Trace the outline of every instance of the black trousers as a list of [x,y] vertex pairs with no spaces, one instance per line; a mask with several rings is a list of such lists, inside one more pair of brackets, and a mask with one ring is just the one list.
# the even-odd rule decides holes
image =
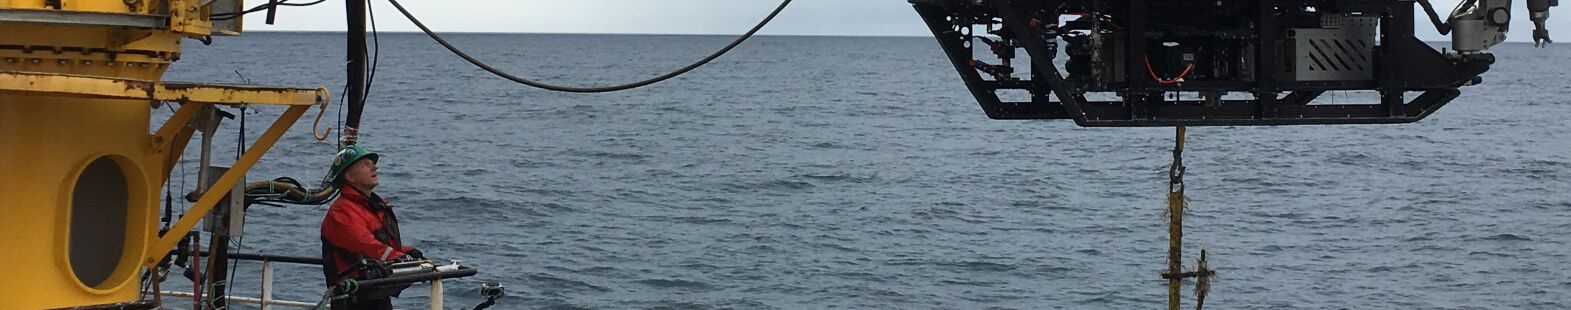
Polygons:
[[356,298],[347,298],[349,299],[334,300],[330,305],[332,310],[393,310],[392,304],[389,298],[370,300],[352,300]]

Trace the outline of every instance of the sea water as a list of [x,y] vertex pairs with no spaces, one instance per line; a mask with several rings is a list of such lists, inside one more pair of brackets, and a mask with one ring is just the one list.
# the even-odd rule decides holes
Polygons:
[[[522,87],[475,69],[419,34],[381,34],[378,64],[361,128],[361,144],[381,153],[379,192],[395,203],[405,240],[431,256],[476,266],[480,275],[446,283],[449,307],[469,307],[483,300],[476,289],[481,281],[505,283],[510,292],[497,309],[1046,309],[1151,309],[1165,304],[1166,223],[1162,217],[1173,132],[1170,128],[1078,128],[1068,121],[1000,121],[986,119],[932,38],[760,37],[689,75],[641,89],[607,94],[563,94]],[[1571,65],[1571,44],[1539,49],[1512,43],[1494,48],[1500,62],[1451,104],[1418,124],[1384,125],[1190,128],[1186,158],[1191,212],[1185,223],[1186,265],[1204,248],[1218,273],[1206,305],[1218,309],[1562,309],[1571,302]],[[553,83],[590,86],[638,80],[678,68],[730,42],[722,36],[454,34],[450,40],[503,70]],[[338,33],[250,33],[206,46],[189,45],[168,79],[324,87],[342,96],[345,40]],[[321,207],[276,208],[252,206],[238,252],[318,256]],[[312,185],[325,174],[336,146],[311,138],[312,109],[248,176],[250,180],[293,177]],[[319,301],[323,288],[318,268],[279,264],[277,298]],[[246,140],[252,142],[282,109],[256,105],[245,112]],[[259,263],[238,262],[235,295],[257,296]],[[221,165],[234,155],[240,119],[225,122],[215,153]],[[175,194],[195,188],[193,147],[172,183]],[[416,285],[395,302],[403,308],[424,307],[427,286]],[[319,127],[340,126],[337,97]],[[1353,94],[1329,93],[1321,102],[1361,101]],[[189,286],[172,279],[164,288]]]

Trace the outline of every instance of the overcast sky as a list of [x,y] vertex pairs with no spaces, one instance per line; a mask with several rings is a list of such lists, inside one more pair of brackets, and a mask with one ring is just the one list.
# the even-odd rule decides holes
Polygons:
[[[582,0],[560,1],[536,0],[401,0],[403,4],[436,31],[462,32],[587,33],[688,34],[741,34],[780,3],[772,0]],[[764,30],[762,34],[785,35],[924,36],[931,35],[906,0],[797,0]],[[265,25],[259,13],[246,19],[247,30],[276,31],[343,31],[344,25],[343,0],[330,0],[319,5],[308,7],[282,7],[276,25]],[[371,0],[381,31],[418,31],[385,1]],[[1553,10],[1550,28],[1552,36],[1571,44],[1571,8],[1561,7]],[[1526,15],[1525,1],[1514,1],[1517,6],[1509,41],[1530,42],[1532,26]],[[1425,40],[1444,40],[1422,16],[1416,32]],[[1438,10],[1448,12],[1460,0],[1433,0]],[[263,1],[248,1],[252,6]]]

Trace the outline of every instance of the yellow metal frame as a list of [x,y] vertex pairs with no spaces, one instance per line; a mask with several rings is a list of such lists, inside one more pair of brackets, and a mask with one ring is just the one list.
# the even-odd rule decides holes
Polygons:
[[[209,189],[222,189],[233,188],[247,171],[258,162],[261,158],[310,107],[309,105],[291,105],[242,155],[227,172],[223,173]],[[224,190],[210,190],[201,196],[193,206],[185,212],[175,224],[148,249],[143,262],[145,266],[152,268],[176,246],[177,242],[185,236],[185,232],[189,231],[229,192]],[[166,123],[165,128],[168,129],[170,123]]]
[[[166,24],[155,26],[138,22],[138,26],[147,26],[162,28],[188,36],[197,37],[211,35],[213,28],[213,22],[209,17],[213,8],[211,1],[203,5],[203,0],[147,0],[131,1],[109,0],[85,1],[60,1],[55,8],[44,0],[8,0],[0,2],[0,9],[13,10],[50,10],[65,14],[92,16],[92,14],[114,14],[132,17],[148,17],[166,21]],[[244,1],[226,0],[234,2],[234,7],[241,7]],[[56,23],[71,23],[70,19],[61,19]],[[97,24],[94,26],[112,26],[115,24]],[[156,13],[163,13],[168,15],[160,15]]]
[[[0,192],[14,198],[0,202],[0,236],[0,244],[19,253],[0,254],[0,273],[15,281],[0,283],[0,309],[73,307],[133,302],[141,296],[140,288],[127,283],[162,259],[228,191],[208,191],[161,236],[156,228],[157,184],[165,182],[198,128],[217,105],[279,105],[287,108],[211,188],[232,188],[314,104],[325,110],[330,95],[323,89],[162,82],[163,73],[180,57],[182,37],[204,40],[216,33],[238,35],[241,20],[213,21],[209,18],[215,10],[229,11],[244,8],[244,0],[0,0],[0,45],[24,48],[0,49],[0,169],[37,182],[0,182]],[[110,280],[86,286],[74,272],[67,237],[71,233],[72,187],[84,162],[102,157],[115,157],[133,185],[124,250]],[[179,110],[161,124],[148,125],[154,109],[167,102],[181,103]],[[46,217],[57,219],[53,221],[28,220]],[[36,268],[51,263],[56,268]]]
[[309,106],[325,103],[328,93],[325,88],[310,89],[245,85],[200,84],[188,83],[156,82],[87,76],[13,71],[0,71],[0,92],[8,92],[26,95],[111,99],[141,99],[190,103],[280,105],[293,106]]
[[[147,100],[151,102],[179,102],[184,104],[153,135],[150,147],[157,152],[170,152],[163,163],[174,163],[183,155],[181,151],[195,131],[190,120],[212,105],[280,105],[289,107],[210,188],[232,188],[310,107],[327,105],[330,95],[325,88],[308,89],[243,85],[225,85],[151,82],[138,80],[28,72],[0,71],[0,94],[59,97]],[[140,262],[147,266],[155,266],[198,221],[210,211],[227,192],[223,191],[210,191],[203,194],[166,233],[148,247]]]

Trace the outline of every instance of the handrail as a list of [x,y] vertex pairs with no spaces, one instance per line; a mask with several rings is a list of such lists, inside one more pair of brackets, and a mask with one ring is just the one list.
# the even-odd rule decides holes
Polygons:
[[[228,258],[233,259],[249,261],[267,261],[308,265],[323,266],[324,262],[321,258],[313,257],[290,256],[282,255],[265,254],[255,253],[228,253]],[[205,257],[211,254],[207,251],[197,251],[197,257]]]
[[[245,297],[227,296],[228,301],[250,304],[273,306],[282,306],[306,309],[312,309],[316,308],[317,304],[304,302],[292,301],[283,301]],[[158,293],[166,296],[185,297],[193,297],[194,293],[179,291],[159,291]]]
[[[448,271],[426,272],[410,275],[397,275],[383,279],[365,280],[358,282],[362,286],[408,285],[411,283],[430,282],[430,308],[443,308],[443,296],[445,289],[441,283],[442,279],[459,279],[459,277],[469,277],[479,272],[474,269],[464,265],[459,268]],[[272,305],[283,305],[283,307],[316,308],[318,304],[309,304],[309,302],[279,301],[273,301],[272,290],[273,283],[272,274],[272,260],[262,260],[262,297],[247,297],[225,296],[229,302],[242,302],[242,304],[250,304],[261,305],[262,310],[266,310]],[[149,293],[160,294],[167,296],[191,297],[196,295],[187,291],[149,291]],[[270,256],[268,255],[252,255],[256,256]]]
[[[263,310],[268,310],[272,305],[302,308],[315,308],[317,304],[293,301],[280,301],[272,299],[272,262],[281,262],[308,265],[322,265],[322,260],[318,258],[248,253],[230,253],[229,258],[238,260],[257,261],[262,262],[262,285],[260,298],[226,296],[228,301],[260,305]],[[432,266],[435,272],[425,272],[409,275],[396,275],[385,278],[357,281],[359,287],[371,287],[405,285],[422,282],[431,282],[431,297],[430,304],[433,309],[443,309],[443,296],[445,291],[442,281],[446,279],[467,277],[476,275],[478,271],[472,267],[460,266],[456,262],[452,265]],[[155,294],[185,297],[194,296],[191,292],[161,291]],[[202,257],[210,255],[208,251],[198,251],[195,256]]]

